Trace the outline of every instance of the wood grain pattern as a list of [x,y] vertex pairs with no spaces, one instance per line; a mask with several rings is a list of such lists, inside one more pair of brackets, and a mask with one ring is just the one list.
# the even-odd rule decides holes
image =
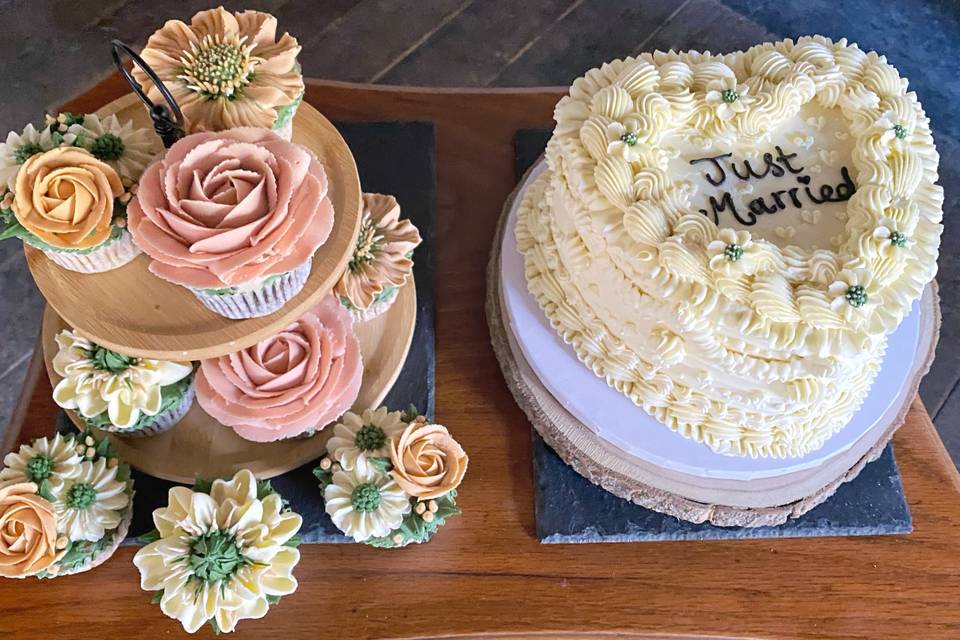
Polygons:
[[[308,104],[303,104],[294,117],[293,140],[310,148],[324,165],[329,181],[329,194],[335,210],[334,225],[329,238],[315,253],[310,275],[303,289],[279,310],[264,317],[239,320],[225,318],[205,308],[189,290],[154,276],[147,270],[151,259],[144,253],[121,268],[98,274],[81,274],[62,268],[46,258],[43,253],[24,244],[28,265],[40,291],[61,317],[82,334],[94,341],[124,354],[170,360],[196,360],[218,356],[250,346],[301,316],[330,291],[349,261],[360,227],[360,184],[355,162],[344,140],[329,121]],[[152,128],[149,117],[141,102],[131,92],[97,110],[100,115],[117,114],[123,121],[132,120],[137,127]],[[95,301],[95,312],[91,312],[91,301]]]
[[[452,520],[428,545],[387,552],[362,546],[313,545],[305,548],[296,573],[301,587],[261,620],[243,622],[233,637],[258,639],[314,637],[375,638],[475,637],[524,638],[598,638],[619,633],[636,638],[829,638],[940,639],[960,636],[960,553],[960,480],[919,400],[894,439],[915,526],[911,536],[593,545],[539,545],[534,536],[530,426],[506,388],[492,350],[483,313],[486,262],[500,207],[514,185],[512,138],[517,127],[548,126],[559,91],[427,91],[310,83],[307,99],[330,118],[361,120],[407,119],[435,121],[438,153],[439,211],[437,234],[437,418],[454,432],[472,457],[460,497],[465,514]],[[53,582],[0,581],[0,630],[12,637],[180,637],[179,628],[140,592],[131,549],[125,547],[97,571]],[[55,414],[47,381],[42,375],[31,396],[21,438],[49,431]],[[69,106],[78,111],[118,95],[123,85],[111,78]],[[214,638],[206,629],[196,637]]]
[[[196,476],[207,478],[228,477],[243,469],[251,470],[258,478],[271,478],[296,468],[323,455],[332,430],[327,429],[308,439],[290,439],[267,443],[249,442],[212,418],[195,402],[185,417],[169,431],[150,437],[113,437],[117,453],[134,467],[151,475],[175,482],[191,484]],[[364,367],[361,390],[351,410],[356,412],[378,407],[391,389],[406,360],[414,333],[417,303],[415,282],[412,277],[400,290],[396,300],[386,312],[371,320],[354,325],[359,340]],[[55,386],[62,378],[52,369],[52,361],[57,351],[55,335],[69,326],[48,305],[44,312],[41,334],[41,345],[51,386]],[[81,428],[85,423],[75,412],[67,411],[68,417]]]

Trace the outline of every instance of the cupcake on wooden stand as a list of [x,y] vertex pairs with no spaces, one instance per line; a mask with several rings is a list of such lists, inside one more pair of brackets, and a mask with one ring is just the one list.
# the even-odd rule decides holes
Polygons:
[[123,124],[114,116],[78,115],[63,113],[56,117],[48,116],[42,129],[28,124],[21,133],[11,132],[0,146],[0,238],[14,237],[39,250],[61,267],[83,273],[97,273],[121,267],[141,253],[126,229],[126,209],[143,170],[161,148],[153,131],[135,128],[128,122]]
[[[214,131],[246,126],[270,128],[287,140],[291,139],[293,117],[303,97],[304,85],[297,59],[300,47],[296,39],[286,32],[277,40],[277,18],[258,11],[231,12],[220,7],[196,13],[188,24],[178,20],[170,20],[150,37],[140,55],[167,87],[182,110],[187,132]],[[147,89],[148,97],[156,103],[164,101],[160,91],[138,67],[133,72],[136,80]]]
[[419,231],[408,219],[400,220],[400,207],[394,196],[374,193],[364,193],[363,198],[363,210],[361,227],[353,254],[347,268],[335,286],[335,293],[357,322],[364,322],[383,314],[397,298],[398,292],[410,276],[414,264],[412,259],[413,251],[421,242]]
[[129,207],[129,229],[138,245],[152,258],[149,269],[154,275],[190,289],[207,308],[229,319],[256,318],[277,311],[303,288],[309,276],[313,254],[328,239],[334,224],[333,206],[328,196],[328,179],[322,164],[306,147],[286,141],[267,129],[243,127],[215,133],[197,133],[182,138],[144,172],[138,194]]

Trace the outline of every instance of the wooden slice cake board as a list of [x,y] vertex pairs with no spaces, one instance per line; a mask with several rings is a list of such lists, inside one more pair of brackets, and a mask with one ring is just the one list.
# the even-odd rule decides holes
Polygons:
[[[241,469],[249,469],[259,478],[270,478],[284,473],[322,456],[331,433],[329,428],[309,438],[297,438],[268,443],[249,442],[205,413],[196,401],[181,422],[168,431],[152,437],[124,437],[110,435],[118,454],[136,468],[150,475],[176,482],[191,484],[196,477],[214,478],[231,476]],[[378,407],[397,379],[409,351],[415,327],[417,302],[415,283],[412,276],[399,292],[396,301],[383,315],[366,322],[354,325],[360,343],[364,367],[361,389],[352,411]],[[52,359],[57,351],[54,335],[69,326],[48,304],[44,310],[41,333],[41,340],[47,373],[53,387],[62,379],[52,370]],[[82,419],[71,410],[68,415],[79,428],[85,428]]]
[[841,484],[855,478],[866,464],[879,456],[897,428],[902,425],[923,376],[930,368],[940,327],[939,303],[935,283],[928,287],[921,301],[922,313],[917,352],[906,389],[883,416],[882,423],[873,428],[846,451],[829,459],[821,466],[778,476],[745,481],[700,477],[666,469],[631,455],[609,443],[579,421],[544,386],[526,360],[513,334],[503,308],[501,280],[501,247],[504,234],[513,231],[505,225],[511,209],[527,183],[528,172],[505,202],[495,235],[487,270],[486,313],[494,350],[511,393],[536,430],[569,466],[595,484],[618,496],[648,508],[696,523],[705,522],[720,526],[767,526],[781,524],[789,518],[801,515],[829,498]]
[[[189,290],[156,277],[148,271],[149,257],[143,254],[121,268],[98,274],[81,274],[60,267],[38,250],[24,245],[28,265],[40,290],[48,302],[67,323],[92,341],[127,355],[172,360],[196,360],[218,356],[247,347],[272,334],[301,316],[330,291],[349,261],[360,227],[361,188],[355,162],[349,148],[337,130],[319,111],[304,102],[297,109],[293,124],[293,141],[308,147],[322,163],[329,179],[329,194],[336,214],[330,238],[314,254],[311,273],[302,291],[279,310],[265,317],[237,320],[224,318],[205,308]],[[115,114],[123,121],[131,120],[136,127],[152,129],[151,120],[136,95],[129,94],[111,102],[96,112],[101,116]]]

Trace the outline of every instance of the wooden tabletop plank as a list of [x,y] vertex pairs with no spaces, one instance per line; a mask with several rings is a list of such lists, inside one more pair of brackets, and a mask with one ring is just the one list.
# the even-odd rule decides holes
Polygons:
[[[960,479],[920,402],[916,401],[894,443],[916,529],[910,536],[590,545],[539,545],[534,536],[530,426],[505,387],[490,345],[483,313],[485,263],[501,204],[514,185],[512,140],[516,128],[548,125],[559,90],[439,91],[310,83],[307,100],[334,120],[416,119],[436,122],[439,213],[435,244],[437,264],[437,419],[450,427],[472,457],[459,499],[464,510],[427,545],[388,552],[359,545],[309,545],[296,572],[301,587],[261,620],[240,623],[236,637],[440,637],[482,635],[517,638],[595,637],[619,631],[636,637],[841,638],[947,638],[960,636],[960,533]],[[141,593],[130,547],[95,571],[53,581],[0,581],[0,631],[15,637],[69,636],[79,638],[134,636],[144,638],[175,636],[179,628]],[[41,375],[27,397],[21,439],[50,431],[55,413],[46,379]],[[124,87],[110,78],[69,106],[76,110],[91,109],[116,96]]]

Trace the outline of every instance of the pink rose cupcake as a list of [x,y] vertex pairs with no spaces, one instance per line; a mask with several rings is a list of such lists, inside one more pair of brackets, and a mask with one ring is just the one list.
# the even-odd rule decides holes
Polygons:
[[317,307],[279,333],[246,349],[221,357],[202,361],[196,380],[196,397],[201,407],[217,421],[234,429],[239,436],[252,441],[265,442],[298,436],[322,428],[339,417],[352,406],[359,392],[363,370],[359,342],[354,334],[351,316],[333,296],[327,296]]
[[325,171],[315,156],[303,146],[287,142],[268,130],[244,127],[215,133],[199,133],[187,136],[173,145],[164,157],[145,169],[136,198],[129,205],[128,224],[134,240],[151,258],[150,271],[160,277],[190,289],[204,305],[223,316],[234,319],[256,317],[275,312],[302,289],[309,275],[312,256],[331,234],[334,218]]

